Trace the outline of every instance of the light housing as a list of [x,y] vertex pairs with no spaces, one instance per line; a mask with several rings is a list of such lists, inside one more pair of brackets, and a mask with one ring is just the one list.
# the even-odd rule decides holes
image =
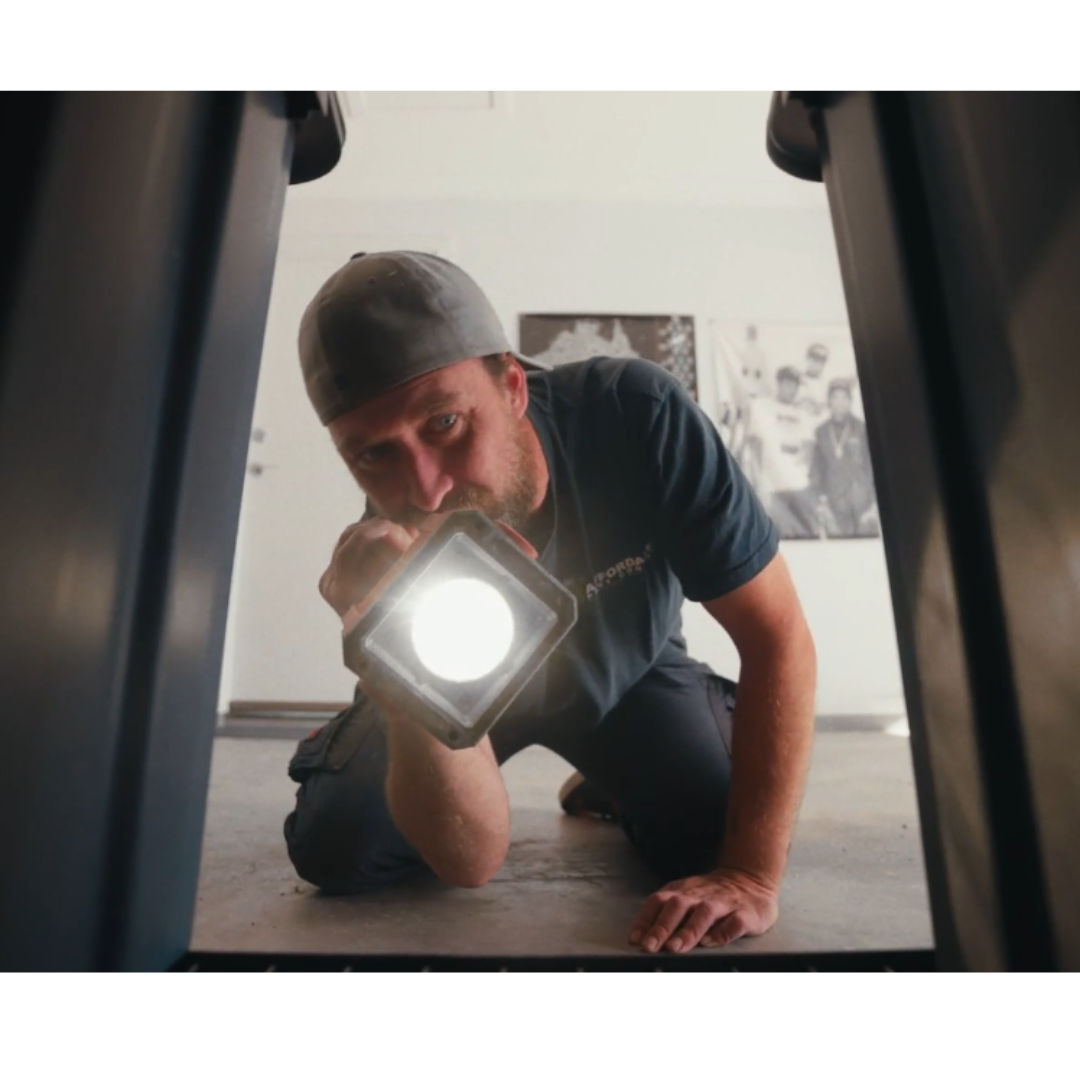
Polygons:
[[[375,693],[398,706],[453,750],[473,746],[486,734],[577,621],[576,598],[500,528],[478,510],[452,511],[434,531],[418,540],[379,583],[361,609],[358,620],[343,635],[345,664]],[[460,626],[445,623],[447,608],[460,613]],[[495,628],[509,633],[503,642],[487,634]]]

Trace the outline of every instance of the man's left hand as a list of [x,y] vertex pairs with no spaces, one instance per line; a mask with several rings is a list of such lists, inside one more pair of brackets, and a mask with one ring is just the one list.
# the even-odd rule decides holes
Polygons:
[[761,935],[773,926],[778,917],[778,889],[759,878],[740,870],[722,869],[708,874],[690,877],[672,882],[649,897],[630,933],[630,945],[640,945],[645,952],[669,951],[685,952],[697,946],[724,946],[741,937]]

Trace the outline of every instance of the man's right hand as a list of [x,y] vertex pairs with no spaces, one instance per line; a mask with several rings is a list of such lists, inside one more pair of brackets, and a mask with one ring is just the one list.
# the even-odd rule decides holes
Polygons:
[[356,523],[347,528],[338,541],[329,565],[319,581],[319,592],[340,617],[344,618],[349,609],[364,600],[382,577],[410,547],[420,534],[419,529],[400,525],[385,519],[374,518]]
[[[419,538],[435,531],[447,517],[445,513],[430,514],[419,528],[400,525],[385,519],[376,518],[352,524],[339,538],[329,565],[319,581],[319,592],[344,621],[349,610],[363,602],[382,578]],[[531,543],[504,522],[496,522],[531,558],[538,558],[538,553]]]

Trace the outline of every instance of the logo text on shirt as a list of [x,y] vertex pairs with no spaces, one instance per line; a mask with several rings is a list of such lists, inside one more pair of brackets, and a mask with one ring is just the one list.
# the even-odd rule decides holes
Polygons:
[[604,589],[620,581],[643,572],[647,563],[653,556],[654,552],[653,545],[648,543],[641,555],[629,557],[621,560],[609,568],[594,575],[591,581],[587,582],[585,588],[585,595],[587,600],[593,600]]

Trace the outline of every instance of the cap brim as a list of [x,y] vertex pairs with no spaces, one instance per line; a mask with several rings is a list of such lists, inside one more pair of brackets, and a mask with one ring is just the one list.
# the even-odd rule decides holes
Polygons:
[[552,365],[544,361],[538,360],[512,350],[511,354],[522,366],[528,369],[543,371],[548,371],[553,370]]

